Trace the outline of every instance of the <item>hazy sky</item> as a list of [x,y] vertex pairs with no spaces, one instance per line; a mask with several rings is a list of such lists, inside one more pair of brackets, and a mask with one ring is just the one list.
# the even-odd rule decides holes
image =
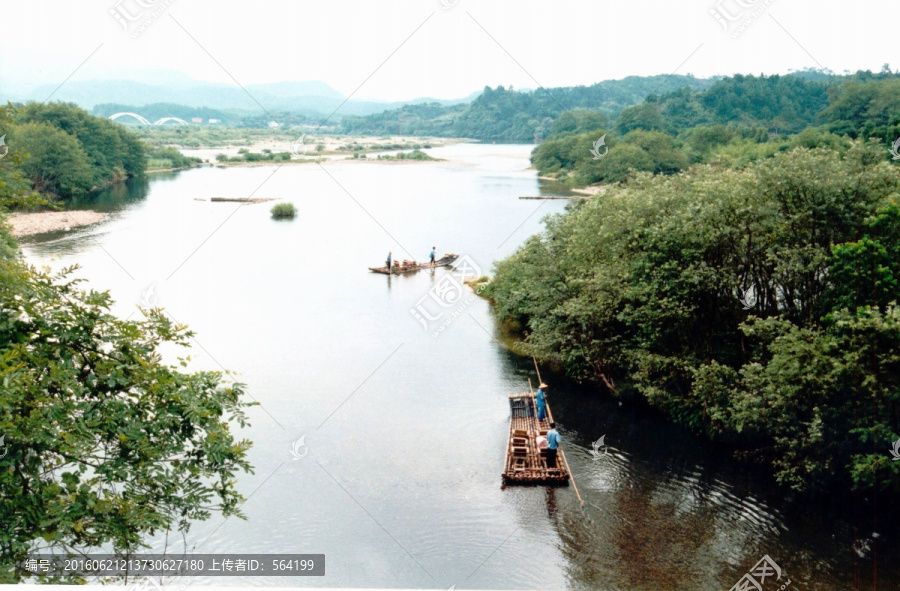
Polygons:
[[[291,80],[323,80],[347,96],[359,88],[353,98],[393,100],[421,97],[456,98],[488,85],[511,85],[521,88],[590,84],[601,80],[678,71],[699,76],[740,73],[775,73],[820,66],[836,71],[879,68],[887,61],[900,68],[897,26],[900,4],[895,0],[851,2],[780,0],[627,0],[442,0],[258,0],[250,2],[216,2],[201,0],[52,0],[46,1],[2,0],[0,27],[0,91],[20,93],[40,84],[58,84],[67,79],[123,78],[154,81],[154,70],[175,70],[197,79],[245,84]],[[149,25],[139,31],[139,22],[150,19]],[[111,11],[129,25],[127,31]],[[741,31],[738,23],[752,21]]]

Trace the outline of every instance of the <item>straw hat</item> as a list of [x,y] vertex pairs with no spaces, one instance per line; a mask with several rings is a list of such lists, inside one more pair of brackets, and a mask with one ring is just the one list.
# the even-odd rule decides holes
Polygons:
[[548,385],[545,383],[541,382],[539,386],[539,388],[543,389],[548,388]]

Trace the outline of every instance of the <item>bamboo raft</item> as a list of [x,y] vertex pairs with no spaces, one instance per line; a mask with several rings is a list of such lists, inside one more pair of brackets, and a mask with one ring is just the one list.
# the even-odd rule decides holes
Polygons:
[[538,436],[545,436],[549,430],[548,420],[537,421],[534,393],[527,392],[519,394],[509,394],[509,400],[511,412],[509,439],[505,469],[502,475],[505,484],[523,484],[568,485],[569,475],[565,467],[561,456],[557,456],[557,468],[548,468],[546,464],[546,451],[538,447],[536,440]]
[[411,260],[397,261],[393,261],[392,269],[388,270],[387,266],[375,267],[368,267],[371,272],[386,274],[401,274],[415,272],[420,270],[447,266],[453,263],[460,255],[448,253],[439,259],[436,259],[434,264],[428,263],[420,263]]

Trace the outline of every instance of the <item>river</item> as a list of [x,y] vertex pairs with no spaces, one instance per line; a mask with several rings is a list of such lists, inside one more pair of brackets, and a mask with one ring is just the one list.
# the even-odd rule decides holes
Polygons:
[[[255,442],[249,456],[256,472],[239,477],[247,520],[213,518],[193,526],[185,540],[194,553],[325,553],[325,578],[242,579],[241,584],[455,589],[728,589],[766,554],[782,568],[782,579],[763,588],[831,589],[870,588],[876,541],[880,588],[900,588],[896,539],[882,530],[874,541],[871,515],[829,517],[814,507],[792,505],[765,480],[649,411],[617,404],[595,389],[572,384],[544,370],[553,385],[550,399],[586,509],[582,510],[572,488],[501,487],[509,414],[506,394],[527,389],[534,366],[500,346],[488,303],[470,294],[443,290],[456,279],[447,268],[394,278],[367,272],[393,250],[394,258],[426,259],[430,248],[467,255],[471,269],[484,273],[540,229],[542,216],[563,211],[566,201],[518,200],[546,189],[528,166],[529,146],[459,144],[428,150],[443,162],[328,162],[324,164],[195,169],[159,175],[102,193],[91,204],[111,214],[106,223],[24,242],[27,261],[57,268],[77,262],[92,288],[111,290],[119,316],[136,318],[139,301],[159,306],[197,332],[190,368],[234,370],[259,406],[249,409],[252,426],[241,434]],[[268,204],[210,203],[210,196],[275,197],[295,204],[299,215],[292,221],[270,220]],[[603,435],[605,445],[595,454],[591,444]],[[169,552],[184,547],[170,535]],[[428,294],[443,293],[445,308]]]

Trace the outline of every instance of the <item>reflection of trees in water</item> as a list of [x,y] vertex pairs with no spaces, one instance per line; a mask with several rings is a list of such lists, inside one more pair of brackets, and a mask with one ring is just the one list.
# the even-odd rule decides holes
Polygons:
[[755,563],[763,554],[777,552],[787,558],[780,536],[782,527],[778,517],[765,507],[740,498],[712,478],[685,467],[692,465],[683,458],[658,454],[639,464],[632,463],[619,452],[602,461],[591,461],[588,449],[570,447],[568,457],[588,506],[583,513],[573,497],[570,501],[564,492],[548,498],[548,512],[562,543],[561,550],[568,561],[567,576],[575,589],[692,589],[728,587],[739,577],[742,565]]
[[625,463],[616,466],[609,461],[604,469],[614,469],[623,472],[614,479],[624,485],[614,491],[614,497],[608,505],[596,504],[596,499],[588,499],[589,505],[584,515],[575,507],[559,512],[554,523],[564,544],[562,550],[569,560],[568,576],[578,588],[593,589],[672,589],[703,588],[720,575],[723,569],[718,557],[709,547],[717,529],[715,512],[692,513],[689,520],[680,515],[679,503],[669,498],[672,494],[691,496],[692,490],[674,491],[669,481],[637,476],[631,464]]
[[119,182],[106,188],[72,200],[64,204],[70,209],[90,209],[101,212],[107,213],[121,210],[131,204],[145,199],[149,191],[150,181],[174,181],[178,174],[177,172],[156,173],[127,179],[123,182]]

